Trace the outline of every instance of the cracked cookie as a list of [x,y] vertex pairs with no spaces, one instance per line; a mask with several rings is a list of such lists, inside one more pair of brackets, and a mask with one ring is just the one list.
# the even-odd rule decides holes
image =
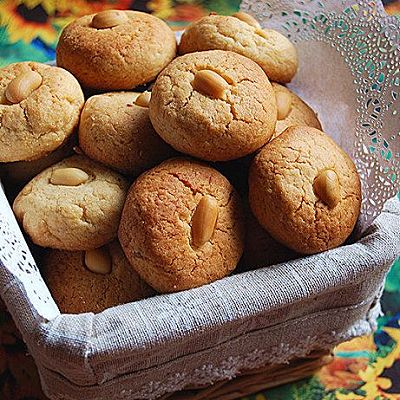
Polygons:
[[251,60],[236,53],[218,50],[186,54],[174,60],[158,77],[153,88],[150,103],[150,119],[157,133],[168,143],[178,151],[209,161],[224,161],[238,158],[254,152],[270,140],[275,128],[277,113],[275,94],[267,77],[258,65]]
[[149,119],[148,100],[149,93],[119,92],[121,93],[110,93],[94,96],[88,99],[81,114],[79,129],[79,145],[83,152],[89,157],[123,173],[129,175],[136,176],[166,159],[171,157],[175,153],[173,149],[163,141],[155,131]]
[[67,71],[60,68],[33,62],[22,62],[8,65],[0,70],[0,162],[9,162],[35,160],[43,157],[60,147],[71,135],[78,124],[80,112],[84,102],[83,93],[77,80]]
[[97,313],[114,306],[139,300],[151,296],[154,292],[139,276],[130,265],[123,252],[118,241],[114,241],[102,247],[94,250],[76,252],[51,249],[47,251],[43,258],[41,272],[57,305],[62,313],[69,313],[73,314],[90,312]]
[[271,80],[276,82],[287,83],[291,81],[297,71],[298,65],[297,53],[295,48],[291,42],[284,36],[275,30],[267,29],[263,30],[257,26],[252,25],[232,16],[211,15],[204,17],[188,26],[183,33],[179,46],[179,53],[182,54],[215,49],[232,51],[247,57],[256,62],[264,71]]
[[130,263],[147,283],[159,292],[174,292],[200,286],[222,278],[234,270],[242,254],[244,243],[244,229],[243,212],[239,196],[226,178],[217,171],[202,163],[181,158],[175,158],[167,161],[141,175],[130,188],[122,215],[118,234],[121,245]]
[[314,128],[302,126],[288,127],[284,132],[261,150],[252,163],[249,176],[249,200],[252,211],[262,226],[277,240],[299,253],[310,254],[321,252],[342,245],[351,233],[359,216],[361,201],[361,191],[360,180],[354,164],[350,158],[329,136]]
[[102,90],[113,90],[130,89],[153,80],[164,67],[176,56],[176,41],[174,33],[165,22],[154,16],[142,12],[132,11],[107,10],[99,13],[84,16],[69,24],[63,31],[59,40],[56,52],[57,64],[62,67],[72,72],[85,87]]
[[315,112],[298,96],[284,86],[274,82],[271,83],[275,91],[277,101],[278,113],[278,117],[273,138],[278,136],[288,127],[298,125],[309,126],[317,129],[322,130],[321,124]]
[[14,213],[26,232],[31,238],[34,243],[40,246],[66,250],[85,250],[100,247],[116,237],[120,217],[128,188],[128,184],[122,176],[82,156],[72,156],[46,169],[27,184],[15,199],[13,206]]

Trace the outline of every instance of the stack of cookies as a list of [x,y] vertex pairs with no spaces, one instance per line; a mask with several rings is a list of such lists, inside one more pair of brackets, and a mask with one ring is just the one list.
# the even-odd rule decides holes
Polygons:
[[100,312],[109,307],[145,298],[154,294],[180,291],[204,285],[229,275],[239,265],[241,270],[279,263],[303,254],[315,254],[343,244],[352,232],[360,211],[361,193],[359,176],[349,156],[323,131],[317,115],[303,100],[285,86],[296,74],[298,62],[295,46],[285,37],[272,29],[265,29],[250,15],[239,12],[232,16],[208,15],[185,29],[178,47],[173,31],[159,18],[140,12],[109,10],[80,18],[64,29],[57,48],[57,67],[31,62],[12,64],[0,70],[0,171],[9,191],[25,185],[15,198],[13,206],[16,217],[33,243],[46,249],[41,265],[42,274],[62,313]]

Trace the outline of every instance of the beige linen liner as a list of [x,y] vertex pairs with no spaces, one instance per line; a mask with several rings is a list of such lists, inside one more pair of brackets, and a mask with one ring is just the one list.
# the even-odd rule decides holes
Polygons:
[[106,310],[99,314],[62,315],[59,311],[42,279],[4,195],[0,187],[0,294],[6,303],[37,363],[45,392],[51,399],[70,400],[152,399],[190,386],[209,385],[217,381],[235,377],[239,373],[268,363],[281,364],[319,349],[330,348],[337,343],[355,336],[370,333],[380,310],[379,301],[387,271],[400,252],[400,202],[395,199],[383,204],[398,192],[400,177],[400,154],[399,125],[400,97],[394,60],[400,56],[400,21],[384,15],[382,3],[359,0],[328,1],[278,0],[242,0],[242,9],[260,18],[261,25],[278,30],[294,41],[299,54],[299,71],[289,86],[318,112],[324,128],[353,158],[360,174],[363,188],[363,202],[358,232],[365,232],[357,242],[320,254],[235,275],[197,289],[156,297]]

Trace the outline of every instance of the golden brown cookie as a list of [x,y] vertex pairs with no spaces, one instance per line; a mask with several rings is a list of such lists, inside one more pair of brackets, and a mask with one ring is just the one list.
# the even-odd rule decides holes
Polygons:
[[46,169],[27,184],[14,201],[13,210],[18,220],[34,243],[40,246],[68,250],[85,250],[99,247],[115,238],[128,186],[124,178],[118,174],[82,156],[72,156]]
[[16,189],[20,190],[22,186],[45,169],[69,156],[74,154],[73,148],[75,147],[77,143],[76,136],[74,135],[69,137],[65,143],[52,152],[42,158],[30,161],[21,161],[9,163],[0,163],[0,178],[6,186],[7,184],[9,189]]
[[51,293],[61,312],[74,314],[89,312],[98,313],[108,308],[122,304],[142,299],[155,293],[139,276],[130,265],[117,241],[114,241],[98,249],[86,251],[75,252],[55,250],[49,250],[44,257],[41,271]]
[[286,88],[286,87],[275,82],[271,82],[277,98],[278,117],[273,138],[279,136],[287,127],[291,126],[300,125],[313,127],[317,129],[322,130],[321,124],[315,112],[298,96],[293,92]]
[[77,80],[67,71],[60,68],[33,62],[22,62],[8,65],[0,70],[0,162],[12,162],[26,160],[33,160],[41,158],[54,151],[64,143],[78,125],[80,112],[84,102],[83,93]]
[[202,163],[181,158],[177,158],[166,161],[140,176],[131,187],[123,211],[118,235],[123,249],[130,263],[147,283],[159,292],[174,292],[207,284],[228,275],[236,266],[242,254],[244,241],[244,232],[243,215],[239,197],[227,179],[214,169]]
[[256,62],[265,72],[271,80],[283,83],[290,82],[294,76],[297,70],[298,64],[297,54],[294,46],[287,38],[278,32],[270,29],[261,29],[232,16],[211,15],[204,17],[188,26],[182,36],[179,47],[179,53],[182,54],[215,49],[233,51],[249,58]]
[[269,80],[258,65],[249,59],[238,54],[219,50],[193,53],[177,58],[159,75],[153,88],[150,104],[150,119],[157,133],[168,143],[177,150],[202,159],[214,161],[223,161],[238,158],[253,152],[269,141],[274,131],[277,113],[275,95]]
[[87,156],[125,174],[136,176],[175,154],[173,149],[163,141],[155,131],[150,122],[148,104],[150,93],[119,92],[121,93],[110,93],[94,96],[88,99],[82,112],[79,128],[79,146]]
[[58,65],[72,72],[85,87],[103,90],[112,90],[131,89],[139,85],[152,81],[165,66],[176,56],[176,41],[174,33],[165,22],[158,18],[149,14],[135,11],[128,11],[108,10],[95,14],[83,16],[70,24],[63,30],[56,51]]
[[298,126],[288,128],[279,136],[261,150],[252,163],[249,176],[249,199],[251,208],[261,225],[278,241],[298,252],[306,254],[316,253],[339,246],[346,240],[353,230],[360,211],[361,199],[361,191],[360,180],[354,164],[349,157],[329,136],[314,128]]

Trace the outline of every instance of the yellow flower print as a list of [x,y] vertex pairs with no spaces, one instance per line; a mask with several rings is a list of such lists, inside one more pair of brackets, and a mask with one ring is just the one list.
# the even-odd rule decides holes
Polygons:
[[335,349],[335,352],[343,352],[366,351],[376,351],[376,346],[372,335],[365,335],[367,336],[363,336],[357,337],[355,338],[350,341],[339,344]]
[[385,392],[393,385],[390,379],[380,376],[386,368],[391,368],[396,360],[400,358],[400,330],[389,327],[385,327],[382,329],[390,335],[396,344],[390,353],[385,358],[378,358],[376,362],[370,365],[364,370],[359,372],[359,376],[365,383],[359,388],[365,391],[367,395],[364,400],[373,400],[379,396],[385,399],[392,400],[399,400],[399,395]]
[[[1,10],[0,19],[0,26],[6,26],[8,33],[10,42],[14,43],[20,40],[29,43],[33,40],[38,37],[47,44],[52,44],[57,38],[57,32],[51,25],[48,20],[48,15],[44,7],[40,4],[27,5],[22,1],[4,0]],[[35,20],[28,15],[35,9]],[[48,8],[49,6],[48,2],[44,2]],[[34,3],[32,0],[27,3]]]
[[150,0],[147,6],[149,10],[151,10],[154,15],[158,17],[163,19],[167,19],[171,17],[174,13],[173,2],[172,0]]
[[114,3],[98,2],[89,2],[85,0],[3,0],[0,10],[0,26],[6,27],[8,35],[9,42],[14,43],[21,41],[29,43],[38,38],[48,45],[52,45],[56,42],[61,29],[68,23],[80,16],[98,12],[105,9],[114,8],[125,9],[129,7],[129,0],[118,0]]

